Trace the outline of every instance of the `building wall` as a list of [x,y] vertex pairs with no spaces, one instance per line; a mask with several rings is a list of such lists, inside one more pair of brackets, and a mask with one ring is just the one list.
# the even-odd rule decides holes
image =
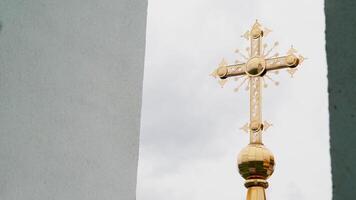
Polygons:
[[95,200],[108,200],[112,199],[129,200],[135,199],[136,172],[137,168],[142,83],[144,58],[147,0],[63,0],[59,1],[43,0],[1,0],[0,5],[0,127],[0,199],[9,200]]
[[330,127],[330,134],[333,181],[333,200],[355,199],[356,191],[355,192],[356,184],[356,170],[355,172],[356,161],[355,157],[356,153],[356,99],[356,64],[355,60],[356,56],[356,39],[355,35],[356,31],[356,3],[352,0],[345,0],[341,1],[333,0],[325,0],[326,22],[326,35],[327,45],[326,45],[328,65],[329,95]]

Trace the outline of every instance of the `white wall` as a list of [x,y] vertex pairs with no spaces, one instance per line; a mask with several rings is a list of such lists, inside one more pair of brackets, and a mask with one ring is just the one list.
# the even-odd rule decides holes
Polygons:
[[24,1],[20,0],[2,0],[0,4],[0,19],[2,26],[0,35],[0,200],[107,200],[112,199],[135,200],[136,168],[137,160],[144,53],[147,0],[63,0],[59,1],[43,0]]

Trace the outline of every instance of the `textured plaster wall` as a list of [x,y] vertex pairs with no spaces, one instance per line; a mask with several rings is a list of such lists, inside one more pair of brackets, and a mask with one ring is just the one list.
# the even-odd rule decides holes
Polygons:
[[62,0],[58,1],[46,0],[0,0],[0,20],[1,24],[0,39],[0,200],[135,200],[136,171],[137,167],[139,128],[145,40],[145,35],[147,0]]
[[332,173],[333,175],[333,199],[338,200],[355,199],[356,191],[356,172],[355,168],[356,164],[356,104],[356,64],[355,60],[356,56],[356,2],[353,0],[345,0],[341,1],[335,0],[326,0],[325,8],[326,14],[326,30],[328,69],[329,91],[330,130],[331,138]]

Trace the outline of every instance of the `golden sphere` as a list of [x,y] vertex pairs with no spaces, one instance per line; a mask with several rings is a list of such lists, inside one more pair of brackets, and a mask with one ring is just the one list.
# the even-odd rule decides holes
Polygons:
[[292,55],[288,55],[286,58],[286,62],[289,67],[292,68],[297,66],[299,62],[299,60],[296,56]]
[[266,62],[264,58],[260,57],[254,57],[250,59],[247,62],[245,69],[246,74],[252,77],[259,76],[263,74],[265,72],[266,68]]
[[270,151],[262,144],[249,144],[248,146],[243,149],[242,150],[238,156],[237,163],[239,171],[239,172],[244,179],[262,179],[266,180],[268,178],[273,174],[275,162],[274,157],[271,151]]
[[217,69],[217,73],[220,78],[223,78],[227,75],[228,71],[227,67],[223,66],[222,66]]
[[256,27],[251,30],[251,35],[253,39],[256,39],[262,36],[263,36],[263,32],[260,28]]
[[263,129],[263,124],[256,121],[252,121],[250,124],[250,129],[254,132],[255,132],[259,131]]

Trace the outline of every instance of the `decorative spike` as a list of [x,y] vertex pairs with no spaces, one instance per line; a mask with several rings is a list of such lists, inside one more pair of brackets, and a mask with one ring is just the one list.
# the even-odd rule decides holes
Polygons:
[[247,134],[249,131],[249,124],[247,123],[242,127],[239,129],[242,130],[246,132]]
[[264,28],[264,36],[267,37],[268,36],[271,31],[272,33],[272,30],[265,27]]
[[264,76],[266,77],[271,81],[277,86],[279,85],[279,82],[272,79],[270,76],[266,75]]
[[217,78],[218,77],[217,70],[214,70],[210,75],[214,77],[215,78]]
[[228,65],[228,64],[224,58],[223,58],[219,64],[219,67],[222,67]]
[[262,25],[260,24],[259,23],[257,19],[256,18],[255,25],[254,23],[253,27],[257,27],[255,26],[259,27]]
[[293,46],[292,44],[291,47],[287,52],[288,55],[295,55],[293,54],[297,53],[297,51]]
[[241,53],[239,49],[236,49],[235,52],[236,53],[240,55],[240,56],[246,60],[248,60],[247,56],[245,56],[245,55]]
[[291,78],[293,78],[295,73],[297,70],[297,68],[289,68],[291,69],[287,69],[287,71],[291,76]]
[[248,78],[249,77],[245,77],[243,81],[236,87],[234,91],[237,92],[238,92],[241,87],[242,87]]
[[299,64],[304,63],[302,62],[306,59],[308,58],[306,58],[301,55],[299,55]]
[[251,32],[247,31],[240,37],[246,38],[244,39],[249,40],[250,34],[250,33]]
[[264,131],[268,131],[266,130],[272,126],[274,125],[266,121],[264,121],[263,126]]
[[221,87],[222,88],[223,88],[227,81],[227,79],[221,79],[220,78],[219,83]]
[[265,89],[266,87],[267,89],[268,85],[266,82],[264,77],[262,77],[263,85]]
[[276,41],[273,46],[272,46],[270,50],[268,50],[268,51],[265,55],[264,53],[264,57],[268,57],[269,54],[273,51],[275,47],[279,45],[279,43],[280,42]]

